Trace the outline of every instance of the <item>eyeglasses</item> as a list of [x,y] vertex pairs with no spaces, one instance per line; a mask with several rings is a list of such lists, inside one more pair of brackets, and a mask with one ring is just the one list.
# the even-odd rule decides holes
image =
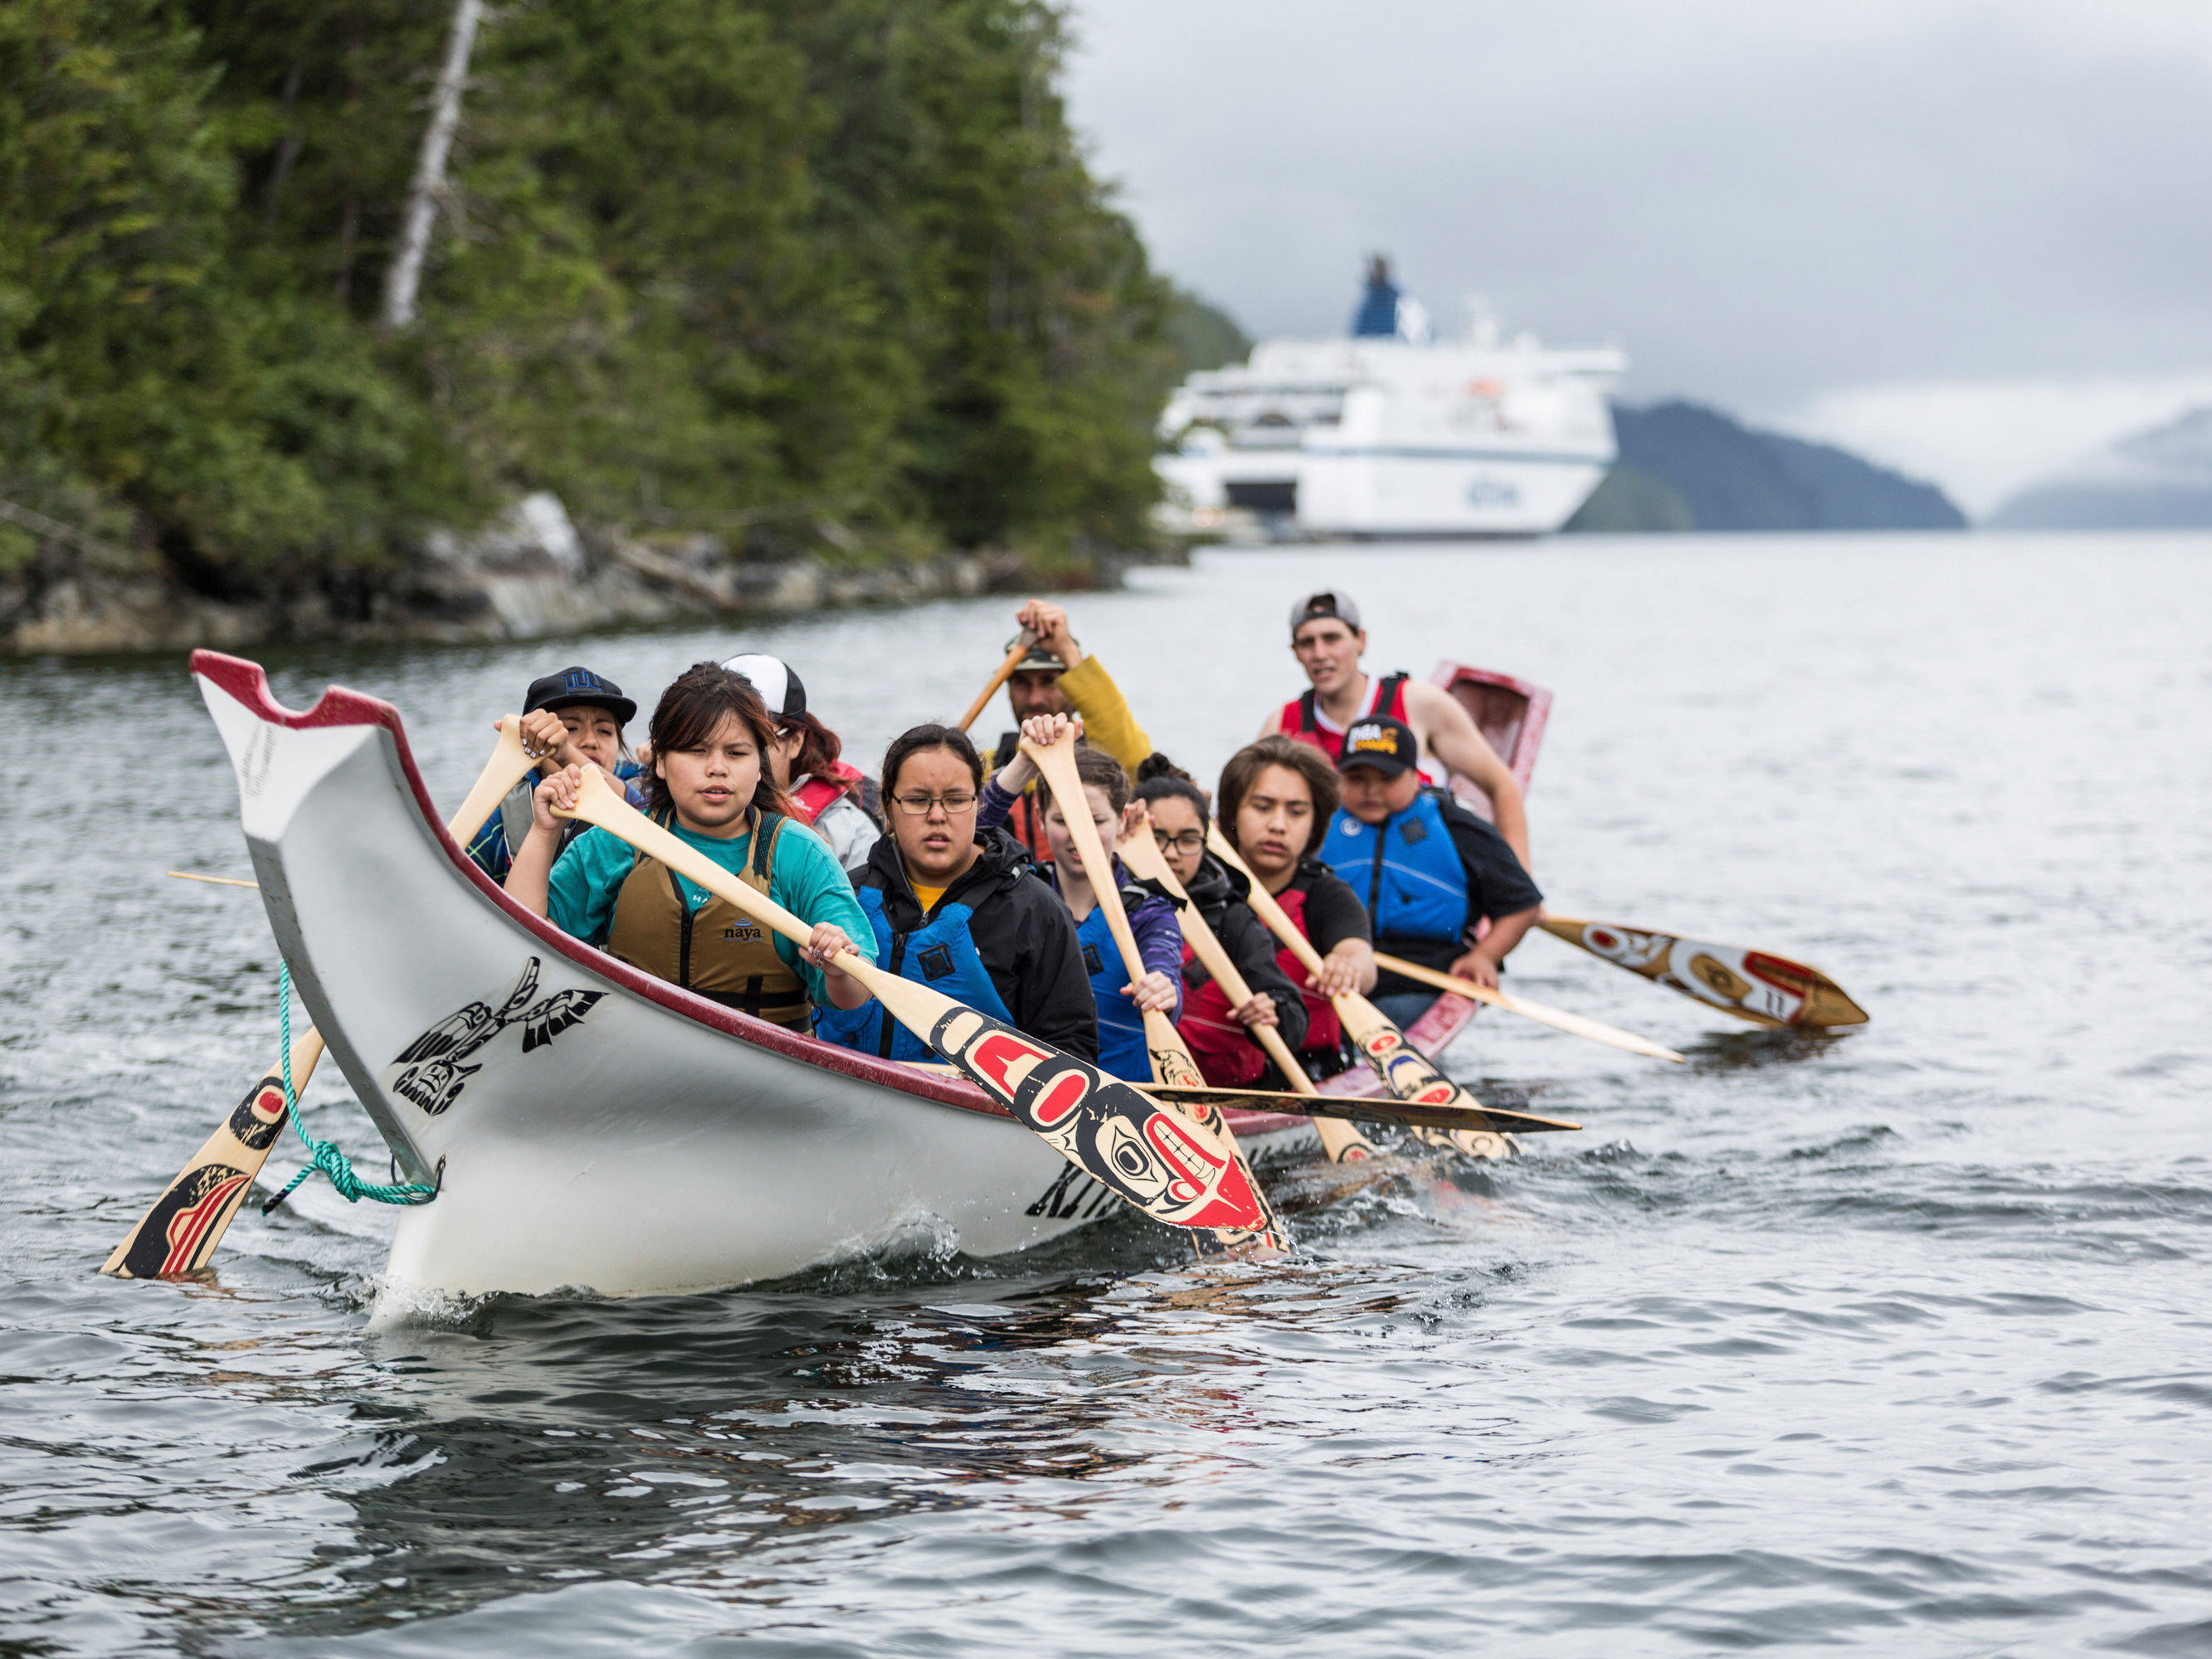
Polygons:
[[1204,831],[1194,830],[1171,835],[1155,830],[1157,842],[1167,849],[1178,853],[1186,854],[1200,852],[1206,846],[1206,836]]
[[955,791],[938,797],[921,793],[892,797],[895,805],[906,817],[926,817],[935,809],[941,807],[948,817],[957,817],[972,810],[979,799],[975,793]]

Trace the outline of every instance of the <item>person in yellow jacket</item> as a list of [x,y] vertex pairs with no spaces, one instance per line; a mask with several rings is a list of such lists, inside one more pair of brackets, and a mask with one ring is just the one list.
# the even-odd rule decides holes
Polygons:
[[[1087,742],[1113,756],[1131,774],[1153,751],[1151,739],[1136,721],[1123,696],[1097,657],[1086,655],[1071,632],[1064,608],[1032,598],[1016,614],[1018,626],[1035,636],[1035,644],[1006,681],[1007,695],[1017,724],[1037,715],[1066,714],[1082,719]],[[1053,855],[1043,827],[1042,784],[1034,782],[1016,805],[1004,826],[1026,845],[1040,864],[1050,862]],[[990,766],[994,775],[1013,759],[1019,737],[1018,728],[1003,735]]]

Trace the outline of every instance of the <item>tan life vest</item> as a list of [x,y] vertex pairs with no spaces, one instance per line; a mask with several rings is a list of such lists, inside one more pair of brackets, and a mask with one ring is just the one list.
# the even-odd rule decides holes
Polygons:
[[[805,981],[775,952],[771,933],[727,901],[712,895],[696,912],[688,905],[673,871],[639,852],[618,896],[605,949],[616,957],[720,1004],[797,1030],[811,1030],[813,1012]],[[755,812],[749,861],[738,878],[766,896],[769,891],[775,843],[789,821],[781,814]],[[668,814],[653,815],[665,826]]]

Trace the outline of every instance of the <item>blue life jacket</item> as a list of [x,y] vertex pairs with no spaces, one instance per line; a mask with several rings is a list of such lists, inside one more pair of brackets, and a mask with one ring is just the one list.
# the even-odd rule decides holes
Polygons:
[[[1014,1023],[977,951],[968,926],[973,911],[964,904],[947,902],[915,932],[896,933],[884,909],[884,890],[872,884],[857,886],[855,894],[875,933],[878,960],[885,970],[939,992],[1000,1022]],[[854,1010],[823,1007],[815,1029],[822,1041],[899,1061],[934,1060],[939,1057],[871,999]]]
[[1435,795],[1425,789],[1404,811],[1392,815],[1382,825],[1370,825],[1341,808],[1336,812],[1317,856],[1366,901],[1377,946],[1388,951],[1387,938],[1459,942],[1470,921],[1468,879],[1456,844]]
[[1103,907],[1095,906],[1076,931],[1097,1006],[1100,1069],[1121,1080],[1142,1084],[1152,1080],[1152,1069],[1142,1013],[1121,991],[1131,983],[1128,973],[1106,922]]

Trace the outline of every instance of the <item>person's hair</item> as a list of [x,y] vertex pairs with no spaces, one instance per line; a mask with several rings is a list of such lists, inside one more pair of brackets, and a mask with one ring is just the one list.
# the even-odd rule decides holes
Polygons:
[[1133,798],[1147,803],[1170,799],[1182,799],[1193,806],[1202,827],[1211,823],[1211,805],[1205,793],[1192,776],[1163,754],[1156,752],[1149,756],[1137,769]]
[[674,810],[673,798],[659,769],[665,755],[708,744],[728,717],[735,716],[745,726],[758,752],[761,773],[750,804],[756,810],[792,815],[793,807],[777,784],[767,749],[775,737],[775,722],[750,681],[712,661],[696,663],[677,678],[662,695],[650,720],[649,736],[655,763],[642,781],[649,807],[656,811]]
[[1130,792],[1129,778],[1119,761],[1104,750],[1084,742],[1078,742],[1073,752],[1079,781],[1084,786],[1099,787],[1105,793],[1111,810],[1118,815],[1127,805]]
[[884,755],[880,788],[887,799],[896,792],[900,770],[906,760],[916,754],[940,748],[951,751],[969,770],[975,791],[980,796],[983,781],[983,761],[966,732],[956,726],[933,722],[914,726],[893,740]]
[[839,779],[832,769],[842,756],[842,739],[811,712],[784,720],[785,729],[803,732],[803,743],[790,768],[793,778],[810,776],[840,784],[848,795],[859,799],[861,791],[860,781]]
[[1313,817],[1307,844],[1299,856],[1310,858],[1324,836],[1340,799],[1338,773],[1319,747],[1275,733],[1250,744],[1231,758],[1222,772],[1217,793],[1219,819],[1230,843],[1237,845],[1237,822],[1242,802],[1263,769],[1279,765],[1300,775],[1307,782],[1313,805]]

